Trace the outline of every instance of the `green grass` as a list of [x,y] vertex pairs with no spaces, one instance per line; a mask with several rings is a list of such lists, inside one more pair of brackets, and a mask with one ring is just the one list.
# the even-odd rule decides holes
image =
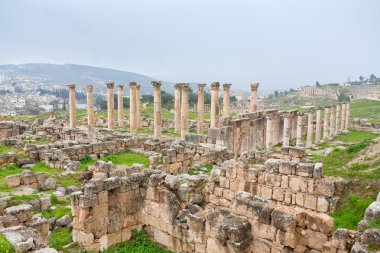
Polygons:
[[143,155],[130,151],[128,151],[118,154],[113,154],[109,155],[102,159],[103,160],[107,162],[110,161],[114,164],[116,165],[120,164],[124,164],[130,166],[136,163],[145,164],[143,165],[147,168],[149,168],[149,158]]
[[[112,154],[105,157],[99,160],[107,161],[105,162],[111,161],[116,165],[120,164],[124,164],[130,166],[136,163],[144,164],[144,168],[149,168],[149,158],[146,156],[130,151],[127,151],[122,153],[116,154]],[[79,171],[83,171],[84,170],[86,166],[90,166],[95,164],[96,161],[91,160],[87,155],[85,158],[80,161],[80,164]]]
[[10,151],[11,153],[11,150],[8,146],[2,145],[0,143],[0,155],[4,155],[9,153]]
[[53,217],[56,219],[58,219],[65,215],[70,215],[71,217],[71,210],[69,207],[63,206],[56,206],[56,209],[52,210],[46,210],[41,212],[42,216],[47,219],[49,219]]
[[374,134],[370,132],[358,131],[351,131],[347,134],[343,134],[339,135],[334,138],[334,141],[349,142],[358,142],[362,141],[366,139],[373,139],[379,137],[379,135]]
[[57,250],[62,250],[64,246],[72,242],[72,239],[71,230],[67,228],[59,228],[51,233],[51,236],[50,236],[48,245],[53,248]]
[[210,175],[211,171],[213,167],[213,165],[211,164],[204,164],[206,165],[196,167],[190,170],[189,173],[191,175],[196,175],[200,174],[201,170],[199,169],[204,168],[208,169],[206,171],[202,171],[204,174],[209,175]]
[[132,239],[119,245],[117,245],[106,250],[102,253],[170,253],[172,252],[159,246],[153,242],[152,241],[145,232],[141,231],[132,231]]
[[0,252],[3,253],[14,253],[14,250],[12,244],[7,240],[6,239],[1,233],[0,236]]
[[360,151],[369,145],[367,139],[357,144],[352,144],[346,149],[336,149],[331,152],[328,156],[324,157],[319,157],[320,161],[323,162],[324,170],[324,174],[327,176],[338,176],[346,178],[350,178],[354,177],[372,179],[380,179],[380,167],[376,168],[376,166],[371,168],[372,169],[370,172],[366,171],[363,165],[352,165],[355,167],[345,168],[345,167],[351,160],[355,158]]
[[370,166],[370,164],[366,164],[354,163],[356,164],[352,164],[350,168],[349,166],[349,170],[358,171],[365,170],[369,168]]
[[8,207],[10,206],[19,205],[29,201],[36,200],[37,200],[41,197],[39,195],[35,194],[32,194],[28,195],[11,195],[12,197],[11,201],[8,203]]
[[380,101],[365,99],[360,99],[356,100],[353,100],[351,104],[351,117],[354,118],[365,118],[375,120],[380,120]]
[[341,204],[343,203],[343,207],[330,215],[334,220],[334,229],[343,228],[351,229],[352,230],[356,230],[357,224],[359,221],[363,219],[364,213],[366,209],[375,199],[361,199],[355,195],[350,195],[340,200]]
[[12,190],[12,188],[9,188],[6,184],[6,176],[14,175],[16,174],[20,174],[22,171],[23,170],[19,167],[15,165],[11,165],[5,168],[0,168],[0,192],[8,192]]

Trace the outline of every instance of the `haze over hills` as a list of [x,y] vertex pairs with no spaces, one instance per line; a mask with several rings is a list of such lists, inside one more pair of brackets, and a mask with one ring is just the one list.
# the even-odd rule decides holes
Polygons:
[[[57,64],[35,63],[26,63],[28,64],[12,65],[14,64],[4,65],[0,65],[0,75],[5,75],[8,77],[25,77],[23,78],[37,79],[46,84],[60,84],[64,85],[74,83],[80,88],[84,88],[87,84],[93,84],[96,89],[105,89],[105,83],[111,81],[115,82],[115,84],[122,84],[127,85],[131,81],[138,82],[141,86],[141,93],[152,93],[152,87],[150,82],[157,79],[137,73],[97,67],[73,64],[65,64],[61,65]],[[162,81],[162,89],[169,92],[173,92],[173,85],[168,82]]]

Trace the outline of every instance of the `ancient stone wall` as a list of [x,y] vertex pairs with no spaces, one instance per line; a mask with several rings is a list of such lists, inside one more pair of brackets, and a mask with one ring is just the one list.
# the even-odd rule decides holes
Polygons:
[[[176,252],[316,252],[321,252],[324,245],[332,240],[333,230],[333,222],[331,217],[324,213],[325,209],[318,210],[318,198],[323,197],[327,202],[334,197],[336,186],[333,180],[334,193],[330,193],[331,183],[322,181],[322,167],[278,159],[269,159],[272,153],[255,151],[242,154],[239,159],[225,161],[220,168],[215,167],[209,176],[171,175],[158,170],[145,170],[141,173],[134,173],[127,177],[113,177],[100,180],[92,180],[84,186],[83,191],[72,194],[73,230],[73,240],[88,249],[103,250],[113,245],[130,239],[132,229],[144,228],[153,240]],[[310,195],[315,197],[315,206],[301,205],[297,206],[297,193],[305,194],[305,198]],[[268,187],[273,192],[282,191],[283,199],[274,199],[272,194],[256,195],[258,187]],[[302,152],[286,150],[284,160],[292,151],[295,156],[289,155],[296,160],[302,156]],[[289,183],[282,186],[282,182],[297,181],[298,189],[292,189]],[[304,183],[299,182],[304,178]]]
[[0,139],[4,138],[8,138],[14,136],[16,136],[22,134],[26,131],[28,127],[25,125],[11,121],[0,121]]

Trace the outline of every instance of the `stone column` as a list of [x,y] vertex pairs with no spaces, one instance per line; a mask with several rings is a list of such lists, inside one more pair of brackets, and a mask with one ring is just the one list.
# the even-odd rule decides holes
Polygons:
[[336,106],[334,103],[332,106],[331,104],[331,108],[330,123],[330,130],[329,137],[332,138],[335,134],[335,118],[336,110]]
[[301,112],[298,112],[297,115],[297,122],[296,139],[296,146],[298,147],[303,146],[302,127],[303,129],[303,115],[305,115]]
[[181,139],[184,140],[186,135],[189,131],[189,124],[188,120],[189,114],[188,109],[189,85],[188,83],[184,83],[186,84],[182,84],[182,89],[181,108]]
[[161,123],[162,125],[161,118],[161,82],[157,81],[152,81],[152,83],[154,90],[154,136],[157,137],[161,137]]
[[223,83],[223,88],[224,92],[223,97],[223,117],[229,117],[231,113],[230,102],[230,90],[231,84],[225,83],[224,85]]
[[323,129],[323,138],[324,140],[328,140],[329,138],[329,120],[330,112],[330,108],[329,106],[325,106],[324,116]]
[[75,85],[73,84],[69,85],[68,84],[69,90],[69,127],[70,129],[74,129],[76,126],[76,106],[75,89]]
[[342,133],[345,128],[346,114],[346,103],[344,103],[346,102],[342,103],[341,112],[341,118],[340,133]]
[[291,114],[289,113],[285,113],[284,116],[284,120],[283,137],[283,147],[285,147],[289,146],[290,134],[291,127],[290,120]]
[[124,126],[123,115],[123,85],[118,85],[118,125],[119,127],[123,127]]
[[88,126],[89,132],[94,132],[94,109],[93,92],[93,87],[92,85],[88,85],[86,88],[87,94],[87,104]]
[[174,107],[175,113],[174,111],[175,125],[175,131],[176,133],[180,133],[181,131],[181,84],[178,83],[174,85],[175,90],[174,95]]
[[340,126],[341,110],[341,104],[337,104],[336,107],[336,122],[335,131],[335,135],[338,135],[340,131]]
[[315,144],[319,145],[321,142],[321,132],[322,128],[321,113],[321,107],[319,106],[317,107],[316,116],[316,123],[315,140]]
[[107,89],[108,97],[107,101],[108,117],[108,129],[114,129],[115,125],[114,118],[114,92],[113,87],[114,89],[114,84],[112,81],[111,83],[107,83]]
[[251,97],[250,108],[250,112],[254,112],[258,110],[257,93],[258,88],[259,84],[260,83],[252,83],[251,86]]
[[136,84],[135,89],[136,93],[135,91],[136,110],[136,128],[138,129],[141,125],[141,100],[140,89],[140,85],[138,84]]
[[311,148],[312,146],[313,129],[313,108],[309,108],[308,111],[307,131],[307,137],[306,144],[306,148]]
[[203,133],[204,129],[203,130],[204,126],[204,86],[205,88],[206,84],[198,84],[198,92],[197,111],[197,133],[199,134]]
[[345,126],[345,130],[347,131],[349,130],[350,120],[350,102],[347,102],[346,107],[346,113]]
[[211,118],[211,122],[210,127],[218,127],[219,125],[219,115],[219,89],[220,85],[219,82],[213,82],[211,85],[212,90],[211,93],[211,110],[210,114]]
[[269,151],[271,151],[273,147],[273,134],[272,115],[268,115],[267,113],[266,117],[267,121],[265,122],[267,123],[266,128],[266,149]]
[[131,82],[129,83],[130,89],[130,133],[132,134],[136,134],[137,132],[137,125],[136,127],[137,120],[137,116],[136,97],[136,82]]

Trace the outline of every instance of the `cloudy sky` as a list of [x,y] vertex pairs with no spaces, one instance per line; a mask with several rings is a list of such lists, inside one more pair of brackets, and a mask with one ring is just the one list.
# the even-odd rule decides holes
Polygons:
[[248,88],[250,82],[261,82],[262,88],[273,89],[283,89],[308,84],[346,81],[348,76],[354,81],[360,75],[368,76],[373,73],[380,77],[380,1],[375,0],[223,0],[26,0],[0,0],[0,64],[13,64],[34,62],[51,63],[72,63],[111,68],[140,73],[163,80],[177,82],[209,82],[216,81],[233,83],[235,87]]

